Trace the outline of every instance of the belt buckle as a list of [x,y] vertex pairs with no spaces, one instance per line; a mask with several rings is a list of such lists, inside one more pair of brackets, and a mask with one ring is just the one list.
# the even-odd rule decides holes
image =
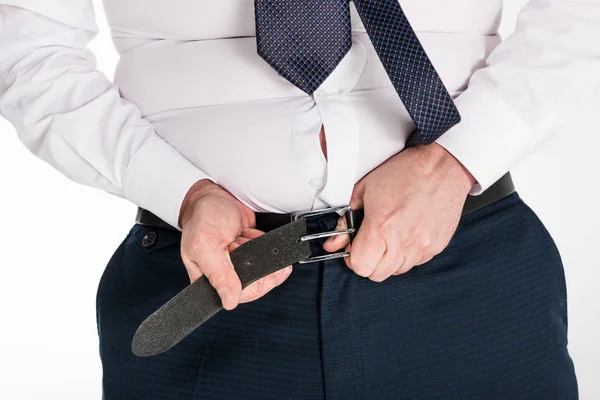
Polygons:
[[[344,210],[344,214],[352,209],[348,204],[344,206],[333,207],[322,209],[295,213],[291,215],[292,222],[296,221],[301,218],[306,218]],[[300,237],[299,241],[307,241],[327,237],[353,233],[357,230],[353,227],[349,226],[348,229],[321,232],[305,235]],[[298,261],[301,264],[316,262],[333,259],[346,257],[350,255],[350,252],[340,251],[338,252],[332,253],[320,256],[311,257]]]

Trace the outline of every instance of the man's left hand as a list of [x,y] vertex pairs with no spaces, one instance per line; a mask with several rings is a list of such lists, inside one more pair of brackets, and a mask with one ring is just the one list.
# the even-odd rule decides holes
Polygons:
[[[351,246],[347,234],[329,238],[323,246],[326,251],[333,252],[346,247],[346,251],[351,251],[351,255],[345,258],[347,265],[358,275],[380,282],[391,276],[404,273],[416,266],[427,262],[445,249],[457,228],[467,195],[475,183],[475,179],[458,160],[437,143],[421,145],[405,149],[387,160],[356,183],[350,202],[351,209],[364,208],[364,220]],[[347,226],[343,215],[339,220],[337,229],[343,229]]]

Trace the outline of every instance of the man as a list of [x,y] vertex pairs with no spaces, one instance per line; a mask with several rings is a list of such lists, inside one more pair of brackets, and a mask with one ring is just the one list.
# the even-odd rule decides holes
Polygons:
[[[25,146],[73,180],[128,199],[141,207],[135,224],[108,264],[98,289],[98,322],[105,399],[577,399],[577,383],[567,348],[566,297],[562,265],[554,243],[536,216],[513,191],[507,172],[546,139],[573,107],[582,105],[600,79],[600,4],[582,0],[531,0],[521,12],[517,31],[502,44],[497,32],[502,1],[399,1],[356,1],[350,6],[339,0],[309,2],[109,0],[104,2],[116,47],[122,55],[113,85],[95,69],[94,58],[85,47],[96,33],[91,0],[0,0],[0,113],[15,125]],[[348,205],[365,213],[355,237],[341,235],[310,241],[312,257],[343,250],[351,254],[318,262],[295,263],[243,288],[229,253],[279,225],[277,215]],[[224,309],[166,352],[146,358],[132,354],[131,343],[139,323],[191,283],[206,278],[218,293]],[[305,219],[309,234],[347,227],[345,216],[330,212]]]

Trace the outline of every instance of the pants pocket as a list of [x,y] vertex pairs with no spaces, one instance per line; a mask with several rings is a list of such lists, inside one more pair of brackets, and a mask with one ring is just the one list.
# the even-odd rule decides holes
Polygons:
[[[141,358],[134,355],[131,349],[131,343],[136,330],[143,320],[189,284],[189,278],[179,256],[179,240],[176,232],[159,230],[141,225],[135,225],[110,259],[99,284],[97,296],[97,319],[103,375],[103,390],[105,399],[149,399],[190,400],[193,394],[198,371],[206,341],[192,334],[168,352],[153,357]],[[148,239],[149,232],[154,232],[155,237]]]

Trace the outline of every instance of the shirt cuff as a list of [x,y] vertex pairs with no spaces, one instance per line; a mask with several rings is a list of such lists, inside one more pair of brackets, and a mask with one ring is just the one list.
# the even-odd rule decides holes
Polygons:
[[161,139],[156,139],[148,142],[139,149],[129,162],[123,181],[123,197],[137,205],[153,213],[177,229],[182,230],[178,223],[180,209],[185,196],[192,185],[199,180],[206,179],[216,182],[195,166],[170,145]]
[[444,148],[463,164],[466,169],[473,175],[477,182],[470,192],[471,195],[479,195],[535,149],[540,140],[514,110],[501,98],[492,91],[480,85],[472,85],[455,99],[455,104],[461,116],[461,122],[450,129],[435,141]]

